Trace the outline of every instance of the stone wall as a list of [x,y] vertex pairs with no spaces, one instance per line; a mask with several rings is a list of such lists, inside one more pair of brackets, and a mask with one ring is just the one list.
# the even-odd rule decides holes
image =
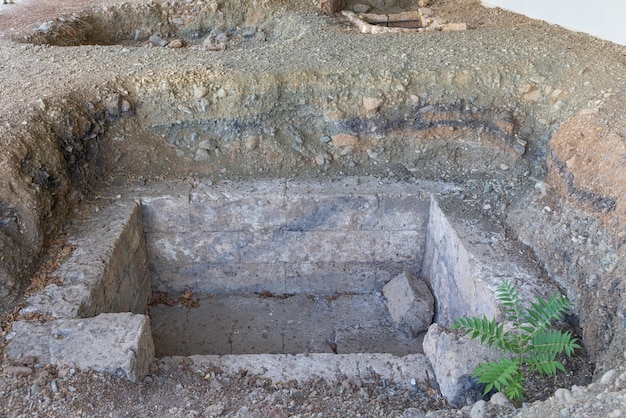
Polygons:
[[372,292],[404,270],[416,273],[420,271],[423,259],[430,190],[425,185],[382,183],[374,179],[355,178],[327,184],[276,180],[241,184],[202,184],[192,189],[181,187],[151,196],[143,195],[150,266],[155,290],[177,293],[190,289],[196,292],[215,293],[246,293],[255,292],[327,294],[341,292]]
[[465,316],[486,316],[490,318],[499,316],[499,308],[495,296],[496,287],[505,279],[509,279],[517,286],[522,299],[533,300],[538,296],[547,297],[558,291],[535,260],[532,250],[506,238],[504,229],[475,214],[458,213],[458,206],[441,209],[446,200],[440,200],[441,204],[433,198],[431,204],[422,276],[428,280],[436,300],[436,310],[435,323],[449,327],[457,318]]
[[101,313],[122,312],[145,313],[147,304],[151,296],[151,282],[149,274],[141,207],[139,203],[133,201],[112,205],[97,213],[91,219],[77,222],[76,230],[70,242],[76,247],[72,254],[54,273],[61,285],[51,284],[41,291],[30,296],[21,312],[47,314],[57,318],[91,317]]

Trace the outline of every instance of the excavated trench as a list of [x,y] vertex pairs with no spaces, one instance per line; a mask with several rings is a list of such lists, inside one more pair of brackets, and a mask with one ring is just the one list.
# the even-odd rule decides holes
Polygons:
[[[356,356],[357,370],[366,366],[407,381],[411,375],[426,380],[439,365],[429,365],[422,348],[423,333],[431,322],[448,327],[460,315],[500,315],[493,292],[503,278],[512,278],[525,297],[547,296],[561,290],[534,255],[501,220],[511,204],[534,191],[522,182],[537,170],[536,159],[545,158],[543,144],[550,132],[537,130],[534,115],[523,114],[514,106],[490,106],[473,97],[446,101],[428,75],[400,73],[381,84],[381,78],[319,72],[301,72],[295,78],[284,74],[253,75],[208,69],[184,74],[130,76],[90,107],[77,104],[78,121],[86,113],[92,125],[85,135],[68,140],[66,160],[75,158],[75,149],[92,150],[83,158],[114,177],[130,171],[146,185],[124,180],[116,185],[115,204],[98,204],[98,212],[86,211],[75,223],[70,241],[76,249],[54,274],[59,279],[28,298],[21,314],[59,319],[41,325],[63,330],[39,333],[45,341],[25,342],[26,334],[38,334],[29,324],[16,323],[6,352],[11,356],[63,351],[63,340],[76,345],[85,323],[102,315],[134,312],[143,322],[132,332],[123,325],[134,321],[112,317],[113,328],[137,343],[125,365],[84,364],[139,379],[153,356],[204,356],[202,361],[222,367],[257,367],[280,379],[320,372],[331,356]],[[91,15],[46,22],[25,41],[59,46],[124,44],[126,48],[178,48],[173,41],[198,52],[254,49],[300,37],[297,19],[279,21],[245,13],[228,4],[198,11],[183,5],[173,14],[155,5],[109,7]],[[384,291],[387,284],[404,275],[425,283],[434,300],[430,313],[423,314],[426,327],[411,333],[391,313],[402,297]],[[76,190],[86,186],[83,160],[76,164]],[[352,370],[345,364],[332,366],[329,375]],[[373,364],[383,354],[382,365]]]

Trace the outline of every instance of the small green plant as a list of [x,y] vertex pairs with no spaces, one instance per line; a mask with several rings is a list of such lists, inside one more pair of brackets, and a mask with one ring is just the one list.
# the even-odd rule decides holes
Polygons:
[[481,343],[511,354],[497,361],[480,364],[474,370],[473,377],[485,385],[484,395],[494,389],[505,394],[511,401],[523,401],[525,375],[537,372],[548,376],[557,374],[557,370],[565,371],[564,365],[555,357],[564,352],[570,357],[575,349],[580,349],[577,338],[572,338],[571,331],[564,332],[552,328],[553,321],[562,320],[572,307],[567,297],[555,294],[547,301],[540,298],[528,308],[524,307],[516,289],[510,281],[506,280],[497,289],[497,299],[505,308],[505,321],[509,322],[505,330],[505,322],[498,323],[495,318],[490,320],[486,317],[465,317],[456,320],[452,328],[461,329],[473,339],[480,338]]

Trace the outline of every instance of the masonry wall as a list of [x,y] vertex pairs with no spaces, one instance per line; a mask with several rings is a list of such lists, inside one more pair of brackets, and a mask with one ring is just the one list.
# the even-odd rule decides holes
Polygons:
[[423,189],[414,185],[383,185],[374,180],[350,180],[321,184],[279,180],[257,182],[246,185],[202,185],[187,189],[183,188],[163,194],[142,197],[146,222],[146,234],[154,289],[174,293],[190,290],[206,293],[245,293],[254,292],[326,294],[348,292],[370,292],[405,270],[416,273],[421,270],[429,200]]

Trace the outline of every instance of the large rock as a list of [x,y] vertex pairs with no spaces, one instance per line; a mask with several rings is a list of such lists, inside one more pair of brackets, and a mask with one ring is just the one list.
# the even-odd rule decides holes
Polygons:
[[502,354],[481,344],[479,340],[472,340],[467,336],[460,337],[437,324],[432,324],[429,328],[423,342],[424,353],[433,365],[434,372],[442,394],[453,406],[458,407],[469,405],[482,398],[483,386],[478,384],[477,379],[472,378],[473,371],[478,364],[495,361],[502,357]]
[[383,293],[387,300],[387,305],[392,318],[397,327],[410,336],[415,337],[421,332],[427,329],[432,322],[434,314],[434,300],[433,296],[425,282],[414,277],[405,272],[397,276],[386,284],[383,288]]
[[43,323],[20,321],[13,323],[5,353],[9,359],[18,360],[25,356],[34,356],[41,363],[61,366],[72,363],[80,369],[108,373],[121,376],[133,381],[139,381],[148,374],[150,364],[155,356],[149,318],[144,315],[138,315],[130,313],[106,313],[93,318],[75,319],[62,319]]

